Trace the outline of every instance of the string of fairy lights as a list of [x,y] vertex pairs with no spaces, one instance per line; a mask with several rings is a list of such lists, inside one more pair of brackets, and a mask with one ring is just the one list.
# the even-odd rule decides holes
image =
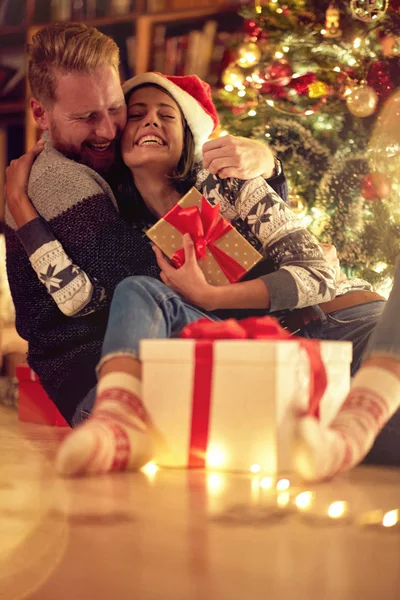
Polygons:
[[[365,530],[394,531],[400,534],[400,509],[396,507],[387,509],[377,508],[364,511],[354,511],[350,501],[339,499],[328,502],[319,502],[318,491],[303,488],[292,484],[288,478],[277,478],[261,474],[260,466],[255,464],[250,467],[250,481],[251,500],[248,507],[258,507],[261,513],[264,524],[282,522],[290,518],[298,519],[305,524],[311,526],[326,526],[337,525],[361,528]],[[205,474],[207,492],[211,497],[220,495],[224,489],[227,477],[234,477],[220,472],[210,471]],[[153,483],[160,469],[154,462],[150,462],[141,469],[144,474]],[[231,516],[240,520],[240,514]]]

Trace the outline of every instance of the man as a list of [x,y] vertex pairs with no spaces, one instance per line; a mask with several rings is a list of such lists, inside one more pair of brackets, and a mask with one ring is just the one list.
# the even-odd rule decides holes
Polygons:
[[[140,231],[119,218],[115,197],[109,184],[113,182],[113,167],[118,156],[118,141],[126,121],[126,106],[118,75],[118,48],[112,40],[95,29],[81,24],[64,23],[47,25],[35,35],[30,47],[29,80],[33,96],[30,103],[32,114],[38,126],[47,133],[51,143],[42,144],[9,167],[8,178],[30,168],[35,154],[43,150],[33,166],[27,193],[34,203],[26,202],[25,177],[21,178],[22,188],[6,186],[7,204],[7,265],[11,291],[16,309],[16,324],[19,334],[29,342],[28,361],[48,393],[68,421],[72,422],[76,406],[96,385],[95,367],[98,362],[107,322],[109,306],[115,286],[128,275],[146,275],[158,277],[159,271],[154,255]],[[261,174],[270,177],[276,166],[271,152],[261,144],[240,138],[228,137],[206,143],[204,158],[205,166],[224,177],[234,176],[246,179]],[[285,194],[285,179],[281,173],[273,181],[279,194]]]

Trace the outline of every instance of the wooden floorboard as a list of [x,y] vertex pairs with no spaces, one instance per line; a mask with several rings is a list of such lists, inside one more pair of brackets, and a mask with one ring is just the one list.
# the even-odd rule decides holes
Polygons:
[[[64,430],[17,423],[15,411],[0,407],[0,598],[7,600],[26,598],[33,600],[156,600],[262,600],[355,600],[398,599],[400,595],[400,531],[398,527],[387,529],[381,526],[363,527],[345,519],[334,522],[325,516],[329,505],[336,500],[347,500],[352,518],[376,508],[389,510],[400,506],[400,470],[361,468],[330,483],[310,488],[316,495],[309,517],[290,511],[277,512],[275,491],[260,488],[259,476],[160,470],[153,475],[127,473],[95,478],[63,480],[54,476],[53,459]],[[293,507],[294,497],[306,488],[291,481],[289,506]]]

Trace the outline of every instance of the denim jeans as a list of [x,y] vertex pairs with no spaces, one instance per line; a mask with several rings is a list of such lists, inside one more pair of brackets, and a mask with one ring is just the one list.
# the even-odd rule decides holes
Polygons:
[[[158,280],[150,277],[140,276],[136,276],[127,278],[118,284],[115,290],[111,304],[108,325],[103,345],[100,366],[104,360],[119,356],[132,356],[136,358],[139,356],[139,343],[141,339],[177,337],[186,325],[205,317],[211,320],[220,320],[217,316],[199,309],[189,304],[178,294]],[[95,400],[95,387],[87,395],[79,404],[71,421],[75,427],[90,414]]]

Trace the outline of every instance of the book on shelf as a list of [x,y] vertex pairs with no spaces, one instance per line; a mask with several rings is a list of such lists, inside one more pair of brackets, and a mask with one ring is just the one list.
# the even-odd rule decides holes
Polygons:
[[26,8],[25,0],[3,0],[0,4],[0,24],[7,26],[17,26],[23,23],[25,19],[25,6]]
[[201,78],[216,86],[219,82],[221,71],[219,67],[224,58],[224,54],[233,34],[223,31],[218,33],[218,20],[210,19],[197,27],[183,33],[173,26],[169,28],[167,24],[159,24],[154,29],[154,38],[151,69],[170,75],[181,75],[196,74]]
[[165,61],[165,48],[166,30],[166,26],[161,24],[162,25],[157,25],[154,29],[153,55],[152,58],[152,67],[151,67],[154,71],[164,73]]
[[109,5],[109,9],[110,15],[117,16],[124,16],[129,14],[133,8],[133,4],[131,0],[111,0]]
[[129,72],[129,76],[134,76],[136,69],[136,46],[137,48],[136,40],[136,36],[133,35],[126,38],[125,42],[126,46],[126,60]]
[[169,9],[168,0],[147,0],[146,5],[146,12],[150,13],[154,13],[168,10]]

